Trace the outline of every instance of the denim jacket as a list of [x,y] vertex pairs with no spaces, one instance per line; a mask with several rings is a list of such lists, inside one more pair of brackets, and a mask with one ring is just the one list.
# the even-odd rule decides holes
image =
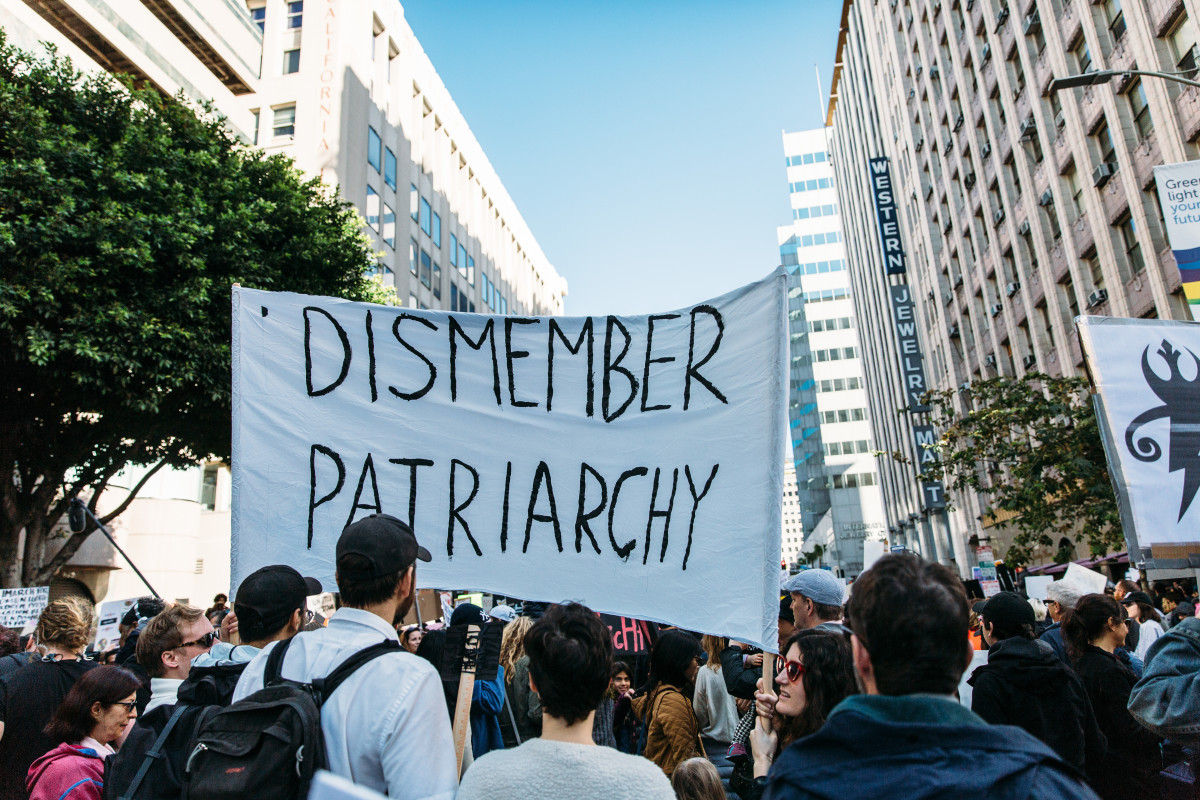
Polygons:
[[1143,675],[1133,689],[1128,706],[1130,712],[1141,724],[1160,735],[1191,746],[1200,746],[1200,666],[1200,618],[1190,618],[1182,621],[1157,640],[1148,651]]

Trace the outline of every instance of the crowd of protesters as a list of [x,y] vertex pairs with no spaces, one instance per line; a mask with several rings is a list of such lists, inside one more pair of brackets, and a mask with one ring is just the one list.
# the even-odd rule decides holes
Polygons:
[[[207,609],[142,597],[121,620],[121,643],[109,653],[91,654],[92,606],[76,599],[53,600],[43,611],[30,640],[0,630],[0,798],[48,800],[302,795],[314,764],[387,797],[499,800],[555,797],[707,800],[777,798],[983,797],[1132,799],[1198,791],[1176,764],[1196,764],[1200,741],[1200,624],[1195,599],[1178,585],[1150,589],[1122,580],[1111,594],[1089,594],[1064,580],[1050,584],[1042,598],[1002,592],[978,603],[968,599],[964,582],[946,568],[908,554],[885,555],[848,588],[828,570],[804,570],[783,584],[779,606],[779,654],[775,657],[743,642],[656,625],[648,653],[614,653],[613,634],[596,613],[577,603],[493,607],[461,603],[443,623],[403,624],[414,604],[417,564],[431,559],[405,522],[375,514],[345,528],[336,547],[337,611],[327,620],[308,611],[308,598],[324,588],[287,565],[264,566]],[[461,665],[446,666],[467,629],[498,653],[488,669],[481,654],[469,701],[460,692]],[[264,744],[263,713],[303,722],[297,691],[307,697],[316,741],[297,724],[268,726],[275,751]],[[294,755],[295,777],[278,767],[279,747]],[[466,713],[468,734],[455,742],[455,711]]]

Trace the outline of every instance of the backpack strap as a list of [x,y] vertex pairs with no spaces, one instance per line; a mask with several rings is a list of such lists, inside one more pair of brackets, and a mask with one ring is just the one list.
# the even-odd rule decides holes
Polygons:
[[374,659],[390,653],[401,652],[402,648],[398,640],[388,639],[357,652],[337,667],[328,675],[323,678],[314,679],[311,684],[319,707],[330,697],[343,682],[354,674],[358,669]]
[[125,793],[121,796],[121,800],[126,800],[134,797],[141,783],[156,760],[162,756],[162,750],[169,736],[176,724],[188,707],[184,705],[178,705],[167,722],[162,731],[147,754]]
[[294,637],[290,637],[277,643],[268,655],[264,668],[263,683],[264,688],[275,685],[283,681],[281,674],[284,656]]

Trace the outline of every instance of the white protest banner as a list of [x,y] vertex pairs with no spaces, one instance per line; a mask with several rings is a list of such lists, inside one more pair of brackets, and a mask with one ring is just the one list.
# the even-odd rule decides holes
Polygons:
[[49,601],[49,586],[38,587],[18,588],[0,590],[0,625],[19,630],[29,623],[36,620]]
[[100,603],[97,610],[96,623],[97,627],[94,639],[94,647],[97,652],[102,652],[116,647],[120,637],[119,626],[120,620],[137,601],[136,597],[122,600],[107,601]]
[[1030,598],[1037,599],[1041,601],[1046,601],[1046,595],[1045,594],[1047,587],[1055,581],[1052,575],[1031,575],[1024,578],[1026,595]]
[[393,308],[291,294],[233,290],[233,583],[266,564],[286,563],[333,586],[335,541],[347,523],[380,510],[410,522],[434,561],[417,565],[418,585],[485,591],[539,601],[579,600],[599,611],[715,633],[775,649],[788,359],[786,275],[781,268],[769,277],[710,301],[674,312],[634,317],[518,317]]
[[1160,568],[1184,568],[1200,566],[1200,502],[1196,502],[1200,479],[1200,324],[1188,322],[1082,316],[1075,322],[1096,393],[1094,397],[1100,430],[1111,475],[1116,490],[1131,563]]

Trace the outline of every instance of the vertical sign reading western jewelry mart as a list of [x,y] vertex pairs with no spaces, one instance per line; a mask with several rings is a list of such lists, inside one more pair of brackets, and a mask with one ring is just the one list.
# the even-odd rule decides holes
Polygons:
[[1166,228],[1167,237],[1181,275],[1182,286],[1193,319],[1200,319],[1200,161],[1190,161],[1154,167],[1156,186]]
[[877,220],[883,253],[886,275],[904,274],[906,270],[905,257],[900,234],[897,208],[890,176],[889,160],[885,156],[869,159],[869,175],[872,192],[877,213]]

